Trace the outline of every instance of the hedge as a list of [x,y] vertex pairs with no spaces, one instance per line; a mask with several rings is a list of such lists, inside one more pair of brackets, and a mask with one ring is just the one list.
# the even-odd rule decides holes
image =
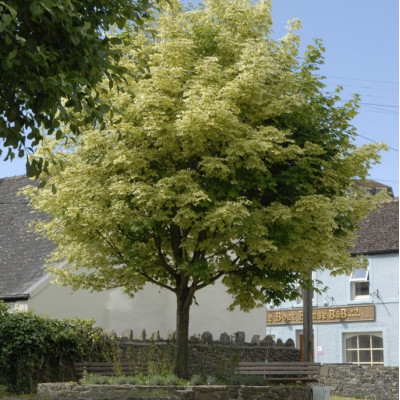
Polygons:
[[46,318],[35,314],[31,311],[25,312],[10,312],[5,304],[0,301],[0,385],[5,385],[11,393],[34,393],[38,382],[68,381],[75,379],[73,366],[74,362],[87,361],[106,361],[115,359],[118,355],[117,341],[100,328],[94,326],[94,320],[61,320]]

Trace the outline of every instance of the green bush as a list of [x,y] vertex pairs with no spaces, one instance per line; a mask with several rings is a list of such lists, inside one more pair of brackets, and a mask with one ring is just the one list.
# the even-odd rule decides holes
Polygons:
[[203,377],[199,375],[193,375],[190,379],[189,384],[195,386],[202,385],[206,383],[206,379]]
[[40,382],[67,381],[75,378],[73,366],[74,362],[89,361],[100,361],[114,359],[116,348],[114,340],[107,336],[103,330],[93,325],[93,321],[83,320],[59,320],[46,318],[36,315],[32,312],[7,312],[6,307],[0,301],[0,384],[7,386],[10,392],[21,393],[31,393],[36,391],[36,385]]
[[164,383],[164,377],[160,375],[156,375],[149,377],[148,383],[151,385],[163,385]]

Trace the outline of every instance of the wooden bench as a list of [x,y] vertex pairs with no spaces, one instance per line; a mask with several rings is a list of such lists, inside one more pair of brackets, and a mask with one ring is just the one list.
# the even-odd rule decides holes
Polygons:
[[88,374],[92,374],[104,376],[114,376],[119,375],[132,376],[140,374],[144,374],[146,371],[145,367],[141,365],[136,365],[131,362],[127,361],[122,361],[118,362],[92,362],[74,363],[75,373],[78,378],[82,377],[85,370]]
[[284,382],[317,382],[320,374],[320,363],[292,362],[240,362],[236,372],[237,375],[258,376],[263,376],[267,381]]

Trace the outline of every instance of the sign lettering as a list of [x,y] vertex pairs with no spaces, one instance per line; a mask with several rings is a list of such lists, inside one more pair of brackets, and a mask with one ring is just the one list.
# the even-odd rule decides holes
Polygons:
[[[367,321],[375,321],[375,309],[374,305],[368,305],[369,306],[346,307],[336,307],[314,308],[312,314],[313,323],[329,323],[344,322]],[[303,324],[303,313],[302,309],[284,309],[286,310],[272,311],[267,311],[266,319],[267,325]]]

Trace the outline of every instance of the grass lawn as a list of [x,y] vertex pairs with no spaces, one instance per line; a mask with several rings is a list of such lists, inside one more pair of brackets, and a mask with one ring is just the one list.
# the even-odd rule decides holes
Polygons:
[[354,398],[342,397],[336,396],[332,396],[331,395],[330,400],[358,400]]

